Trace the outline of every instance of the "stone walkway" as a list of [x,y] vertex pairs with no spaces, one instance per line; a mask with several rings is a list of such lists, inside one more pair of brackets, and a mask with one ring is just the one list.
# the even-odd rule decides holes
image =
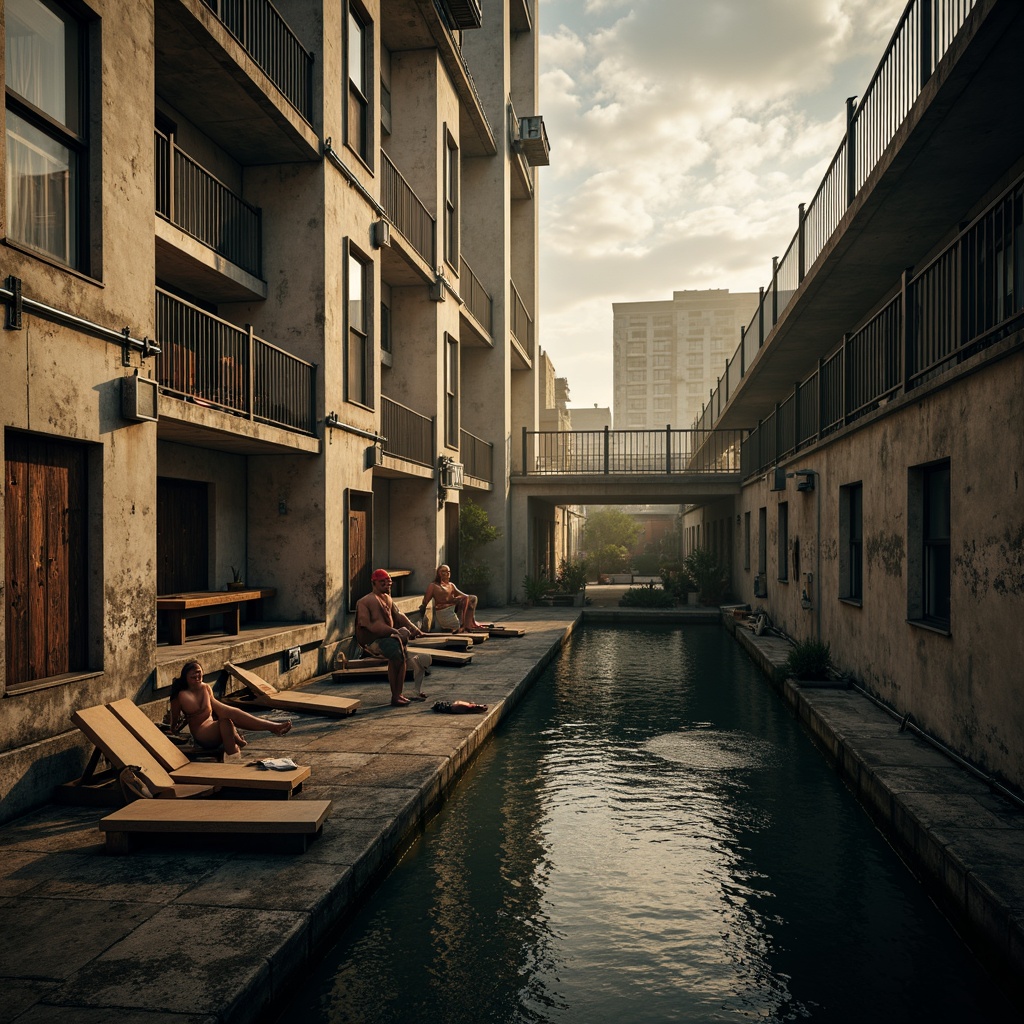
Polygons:
[[[320,838],[301,855],[193,843],[145,847],[125,858],[104,855],[97,826],[101,809],[50,805],[0,829],[0,1023],[129,1024],[248,1022],[265,1017],[360,893],[380,880],[411,836],[420,831],[468,762],[556,653],[579,619],[579,609],[544,607],[500,616],[528,628],[526,638],[486,641],[466,668],[435,667],[425,683],[431,699],[399,709],[389,707],[386,681],[333,684],[328,676],[307,689],[356,697],[363,702],[358,714],[344,720],[292,715],[293,729],[284,739],[251,732],[249,754],[288,757],[312,766],[313,776],[298,798],[330,798],[334,807]],[[781,690],[908,860],[917,856],[924,877],[944,881],[945,908],[993,961],[1023,978],[1024,815],[894,722],[870,701],[852,690],[808,690],[784,683]],[[786,645],[747,635],[739,638],[769,674],[776,673]],[[487,716],[439,716],[429,711],[433,700],[459,698],[489,704]],[[583,612],[587,619],[606,621],[615,615],[610,597]],[[671,613],[622,616],[623,620],[671,620]],[[708,611],[684,610],[686,620],[706,620]]]

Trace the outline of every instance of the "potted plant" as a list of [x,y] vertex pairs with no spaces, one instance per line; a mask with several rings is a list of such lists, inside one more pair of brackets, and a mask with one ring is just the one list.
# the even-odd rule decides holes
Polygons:
[[524,594],[524,606],[529,607],[537,604],[544,599],[550,588],[550,582],[543,573],[537,577],[528,575],[524,576],[522,583]]
[[242,577],[241,569],[231,565],[232,580],[226,584],[226,590],[240,590],[245,588],[245,583]]
[[700,602],[705,605],[719,605],[724,598],[728,587],[728,574],[713,551],[705,548],[697,548],[684,558],[684,566],[698,593]]
[[588,575],[585,563],[581,561],[562,558],[559,563],[556,578],[557,589],[563,594],[570,595],[573,599],[572,603],[577,606],[582,606],[585,599],[585,589]]

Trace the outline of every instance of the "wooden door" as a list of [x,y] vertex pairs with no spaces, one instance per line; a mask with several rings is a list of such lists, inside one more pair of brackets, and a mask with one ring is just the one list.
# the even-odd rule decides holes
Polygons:
[[371,567],[372,549],[370,528],[372,508],[370,495],[351,494],[349,500],[347,536],[348,552],[348,607],[350,611],[354,610],[356,601],[371,591]]
[[8,431],[6,438],[5,469],[5,564],[6,686],[87,669],[87,473],[86,446]]
[[157,478],[157,593],[163,595],[209,589],[209,504],[208,483],[171,478]]

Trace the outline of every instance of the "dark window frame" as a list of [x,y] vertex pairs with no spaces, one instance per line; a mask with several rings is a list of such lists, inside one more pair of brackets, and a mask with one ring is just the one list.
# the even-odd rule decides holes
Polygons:
[[[367,165],[371,165],[372,141],[372,118],[371,72],[373,65],[373,24],[368,14],[358,5],[349,2],[345,20],[345,73],[344,134],[346,146]],[[360,67],[357,73],[353,67],[352,48],[356,42],[359,46]],[[359,40],[353,40],[353,33],[358,30]]]
[[[372,261],[348,241],[344,247],[345,361],[345,401],[368,408],[374,408],[372,344]],[[359,266],[361,281],[358,318],[353,316],[353,273],[354,266]]]
[[951,625],[951,589],[952,505],[950,461],[945,459],[909,468],[908,474],[908,596],[908,622],[949,635]]
[[842,601],[859,605],[863,602],[864,591],[863,584],[863,481],[840,486],[839,503],[839,595]]
[[459,269],[459,204],[460,182],[460,163],[458,146],[452,134],[446,127],[444,131],[443,192],[444,213],[443,218],[443,247],[445,260],[457,273]]
[[779,502],[777,510],[777,539],[778,543],[777,550],[778,572],[777,578],[779,582],[789,582],[788,552],[789,546],[789,502]]
[[445,443],[449,448],[459,449],[460,433],[459,399],[460,357],[458,339],[453,335],[445,334],[444,378],[445,396]]

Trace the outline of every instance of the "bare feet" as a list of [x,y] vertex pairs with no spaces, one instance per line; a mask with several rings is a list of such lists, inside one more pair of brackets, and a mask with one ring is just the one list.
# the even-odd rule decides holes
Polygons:
[[422,692],[420,692],[411,696],[410,700],[422,701],[426,700],[428,695]]
[[286,721],[271,726],[270,732],[277,736],[282,736],[291,730],[292,726],[291,721]]
[[404,696],[400,696],[391,700],[391,706],[404,706],[409,704],[410,700]]

